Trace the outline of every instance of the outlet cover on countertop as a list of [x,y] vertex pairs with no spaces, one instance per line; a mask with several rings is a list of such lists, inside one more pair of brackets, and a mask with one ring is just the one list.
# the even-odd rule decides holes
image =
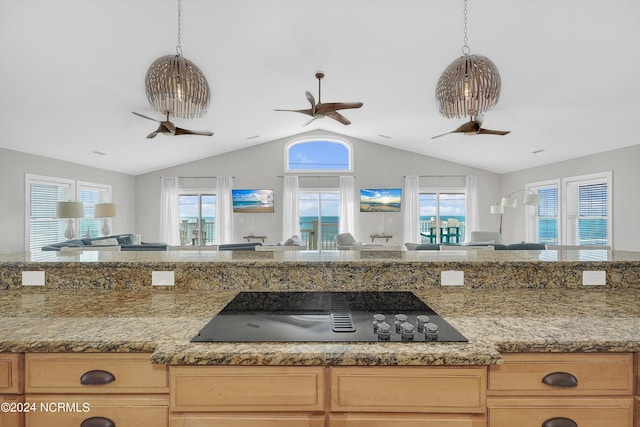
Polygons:
[[174,286],[174,282],[175,282],[174,278],[175,276],[173,271],[152,271],[152,286]]
[[582,284],[585,286],[606,286],[606,271],[583,271],[583,277]]
[[45,286],[45,271],[22,271],[22,286]]

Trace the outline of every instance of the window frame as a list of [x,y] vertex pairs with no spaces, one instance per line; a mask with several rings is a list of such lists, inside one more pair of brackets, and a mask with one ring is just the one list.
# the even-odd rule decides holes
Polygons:
[[[354,152],[352,143],[346,139],[335,137],[313,136],[303,138],[290,140],[284,147],[284,173],[293,173],[301,175],[308,174],[317,174],[354,173]],[[327,142],[340,144],[346,148],[348,157],[348,167],[344,169],[290,169],[289,166],[290,156],[289,156],[291,148],[297,145],[316,142]]]
[[[564,210],[561,202],[562,198],[561,179],[553,179],[526,184],[525,189],[539,195],[539,189],[555,188],[557,193],[556,208],[557,206],[556,225],[557,244],[561,244],[562,238],[562,229],[561,218],[562,220]],[[537,206],[530,209],[525,209],[525,240],[529,242],[539,242],[539,230],[537,218],[540,218],[538,214],[538,208]]]
[[[218,202],[217,197],[217,190],[214,186],[213,188],[201,187],[195,188],[185,187],[179,189],[178,202],[178,210],[180,213],[180,196],[198,196],[198,224],[201,224],[202,218],[202,196],[216,196],[216,207]],[[218,238],[215,235],[215,223],[216,219],[215,214],[215,208],[214,210],[214,238]],[[215,239],[211,239],[207,238],[207,242],[210,240],[212,245],[216,243]],[[191,238],[187,235],[186,239],[188,240]]]
[[[467,225],[467,214],[466,216],[468,199],[467,188],[464,186],[457,186],[441,186],[435,187],[431,186],[419,187],[418,192],[418,198],[419,202],[418,211],[418,224],[421,224],[420,215],[421,206],[420,203],[420,196],[423,194],[435,194],[437,202],[436,207],[436,217],[438,230],[443,221],[440,211],[440,196],[444,194],[460,194],[464,195],[465,209],[465,223],[465,229]],[[439,231],[436,240],[437,244],[441,244],[441,237]],[[462,239],[464,239],[464,233],[462,233]]]
[[[82,231],[80,228],[80,223],[84,221],[97,221],[98,236],[100,236],[99,230],[101,229],[104,218],[93,218],[94,211],[94,207],[96,203],[111,203],[112,197],[112,184],[105,184],[82,181],[76,181],[76,200],[81,202],[81,191],[95,191],[100,194],[99,201],[90,206],[83,205],[85,217],[78,220],[76,226],[76,233],[79,238],[85,238],[86,236],[82,235]],[[112,218],[106,218],[110,230],[113,232]],[[92,216],[87,216],[88,209]]]

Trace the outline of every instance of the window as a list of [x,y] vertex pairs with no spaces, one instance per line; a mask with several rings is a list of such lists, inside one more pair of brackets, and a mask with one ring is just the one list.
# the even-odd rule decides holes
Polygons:
[[612,179],[611,171],[597,174],[565,178],[558,180],[529,184],[526,188],[533,191],[541,196],[541,203],[534,215],[527,218],[527,240],[553,244],[570,245],[594,245],[601,246],[605,245],[612,246],[611,233],[612,226],[611,215],[611,187]]
[[333,250],[337,249],[335,240],[339,227],[339,211],[340,195],[338,190],[301,190],[299,193],[299,203],[301,239],[306,242],[308,250]]
[[107,202],[111,200],[111,185],[82,182],[67,179],[26,174],[25,183],[26,216],[25,221],[25,250],[32,252],[41,252],[41,247],[66,240],[64,236],[67,225],[66,221],[56,218],[56,201],[82,201],[84,206],[84,218],[72,221],[76,235],[96,237],[100,228],[100,221],[93,218],[94,203]]
[[215,239],[215,224],[216,196],[214,191],[210,190],[190,190],[181,190],[179,197],[180,233],[181,245],[210,245],[214,243]]
[[308,172],[353,171],[352,146],[345,141],[330,139],[309,140],[293,141],[286,146],[285,153],[285,157],[286,172]]
[[[79,219],[79,235],[85,238],[99,237],[100,233],[104,219],[100,219],[94,218],[94,205],[98,203],[107,203],[111,201],[111,185],[107,185],[84,182],[77,182],[77,196],[76,200],[83,202],[84,210],[84,218]],[[110,229],[111,229],[111,218],[106,218]]]
[[560,229],[559,194],[560,180],[555,180],[542,183],[528,185],[526,189],[538,194],[542,201],[535,211],[530,209],[531,216],[527,218],[527,228],[526,241],[548,244],[559,244]]
[[465,216],[466,194],[463,190],[453,189],[446,189],[441,191],[437,190],[422,190],[419,195],[420,215],[420,227],[422,239],[422,243],[459,243],[464,240],[465,232]]

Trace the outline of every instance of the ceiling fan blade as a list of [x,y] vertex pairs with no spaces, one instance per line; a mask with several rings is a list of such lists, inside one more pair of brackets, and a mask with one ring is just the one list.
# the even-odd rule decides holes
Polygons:
[[214,132],[208,131],[194,131],[177,127],[175,129],[175,135],[195,135],[208,136],[212,136]]
[[295,112],[304,114],[312,116],[314,115],[312,109],[290,110],[292,109],[274,109],[274,111],[278,111]]
[[306,91],[305,94],[308,101],[310,102],[311,106],[311,115],[313,116],[315,115],[317,106],[315,100],[313,96],[310,92]]
[[151,139],[158,135],[160,133],[157,131],[155,131],[146,136],[147,139]]
[[326,116],[332,118],[337,121],[343,124],[344,125],[348,125],[352,123],[345,117],[336,111],[331,111],[326,113]]
[[308,125],[314,121],[315,119],[316,121],[316,117],[312,117],[309,121],[306,122],[302,125],[303,127]]
[[510,133],[510,131],[506,131],[492,130],[480,128],[477,133],[480,134],[487,134],[502,135],[506,135]]
[[133,114],[141,117],[146,119],[158,122],[162,122],[160,120],[154,119],[150,117],[146,116],[136,112],[132,112]]
[[332,111],[344,109],[354,109],[359,108],[363,106],[363,102],[354,102],[350,103],[330,103],[320,104],[318,105],[318,109],[322,109],[321,108],[325,111]]
[[451,132],[447,132],[436,136],[431,137],[431,139],[435,139],[449,134],[455,132],[455,131]]

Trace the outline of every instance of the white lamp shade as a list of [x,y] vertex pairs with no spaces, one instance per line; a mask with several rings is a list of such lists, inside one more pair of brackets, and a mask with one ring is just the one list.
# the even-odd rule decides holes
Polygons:
[[540,205],[541,201],[541,199],[540,195],[533,193],[529,193],[525,195],[524,199],[524,203],[527,205],[536,205],[534,206]]
[[94,205],[94,218],[107,218],[116,216],[116,208],[115,204],[111,203],[100,203]]
[[84,218],[84,208],[82,202],[57,202],[56,207],[56,218]]
[[500,205],[491,205],[490,210],[491,214],[504,214],[504,206]]
[[515,208],[517,204],[517,200],[516,198],[504,197],[501,200],[501,206],[505,207],[514,208]]

